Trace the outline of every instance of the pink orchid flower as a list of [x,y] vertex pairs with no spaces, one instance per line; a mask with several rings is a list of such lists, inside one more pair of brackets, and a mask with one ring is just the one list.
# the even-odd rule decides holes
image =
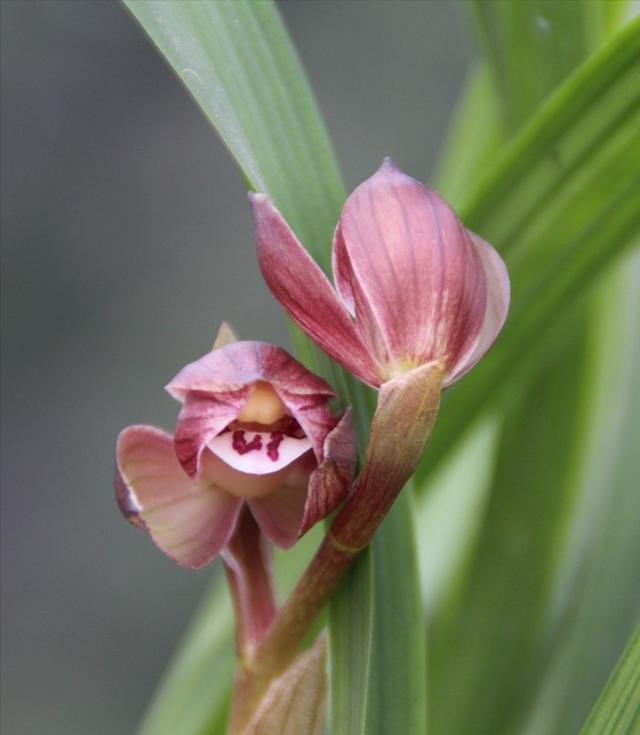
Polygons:
[[351,193],[344,206],[333,240],[333,269],[335,288],[303,247],[280,213],[264,194],[250,194],[253,207],[260,267],[269,287],[295,322],[327,353],[365,383],[377,388],[392,378],[427,363],[439,363],[444,371],[443,388],[451,384],[471,369],[492,345],[505,321],[509,304],[509,280],[505,265],[492,246],[465,228],[450,207],[437,193],[405,174],[387,158],[379,170]]
[[262,342],[240,341],[216,349],[181,370],[167,387],[169,393],[183,403],[174,437],[160,429],[142,424],[124,429],[117,440],[116,495],[120,509],[129,521],[147,531],[159,548],[183,566],[199,568],[210,562],[229,543],[243,508],[248,508],[265,536],[278,547],[287,548],[346,497],[354,468],[356,450],[349,409],[338,420],[328,406],[335,392],[282,349]]

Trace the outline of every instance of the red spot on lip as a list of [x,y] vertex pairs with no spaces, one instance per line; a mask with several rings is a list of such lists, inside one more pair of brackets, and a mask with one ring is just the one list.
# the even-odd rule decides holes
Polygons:
[[232,447],[238,454],[243,455],[251,451],[256,450],[258,451],[262,449],[262,439],[260,435],[256,434],[250,442],[247,442],[245,438],[245,430],[237,430],[233,432],[232,439]]
[[281,432],[271,432],[271,441],[266,445],[267,453],[268,457],[274,462],[279,459],[279,455],[278,448],[280,444],[283,440],[284,436]]

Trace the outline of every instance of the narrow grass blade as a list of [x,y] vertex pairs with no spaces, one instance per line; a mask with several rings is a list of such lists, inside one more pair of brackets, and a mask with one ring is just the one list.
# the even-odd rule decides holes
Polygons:
[[570,458],[582,418],[579,409],[583,386],[575,369],[586,357],[585,329],[573,334],[568,328],[564,336],[566,348],[528,387],[523,397],[509,406],[498,448],[498,457],[484,521],[461,586],[434,622],[432,646],[433,730],[435,734],[460,735],[473,731],[477,735],[516,731],[536,680],[540,651],[544,648],[548,607],[552,599],[553,563],[565,529],[574,488],[570,480]]
[[525,735],[563,735],[568,732],[577,732],[587,716],[640,616],[640,587],[638,580],[640,497],[638,490],[640,429],[640,250],[616,266],[599,288],[594,303],[587,364],[591,388],[584,398],[583,419],[586,431],[574,482],[579,491],[574,503],[564,547],[559,548],[553,602],[549,614],[549,631],[545,670]]
[[174,656],[161,683],[154,696],[139,731],[139,735],[175,735],[179,733],[199,735],[206,732],[218,732],[217,728],[224,725],[235,662],[232,613],[223,575],[219,574],[213,582],[210,591],[197,611],[190,625],[189,633]]
[[582,731],[580,735],[633,735],[640,730],[640,626],[638,626],[634,634]]
[[361,684],[370,680],[372,647],[374,602],[373,561],[371,549],[366,549],[345,576],[342,584],[331,601],[330,612],[332,684],[331,693],[331,735],[365,735],[369,687]]
[[372,545],[374,565],[373,647],[367,706],[366,735],[387,735],[391,733],[403,733],[407,735],[425,735],[427,726],[426,633],[422,610],[418,566],[416,558],[414,519],[415,513],[411,486],[407,486],[390,511]]

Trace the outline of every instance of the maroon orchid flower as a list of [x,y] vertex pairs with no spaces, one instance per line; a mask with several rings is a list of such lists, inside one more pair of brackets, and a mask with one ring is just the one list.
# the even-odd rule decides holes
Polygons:
[[349,410],[338,420],[328,406],[335,394],[325,382],[307,370],[282,349],[265,343],[244,341],[227,344],[182,369],[167,387],[169,393],[183,403],[174,437],[158,428],[141,425],[128,427],[119,436],[117,446],[116,494],[121,511],[132,523],[146,529],[160,549],[185,567],[200,568],[212,560],[229,543],[243,508],[248,508],[264,535],[277,546],[287,548],[346,497],[353,472],[356,451]]
[[406,175],[387,158],[379,170],[348,197],[335,232],[333,247],[334,288],[298,240],[280,213],[264,194],[250,195],[254,212],[260,267],[268,285],[295,322],[327,353],[364,382],[376,388],[395,377],[427,363],[439,363],[443,370],[443,388],[451,384],[471,369],[490,347],[505,322],[509,301],[509,278],[502,259],[489,244],[465,228],[450,207],[437,193]]

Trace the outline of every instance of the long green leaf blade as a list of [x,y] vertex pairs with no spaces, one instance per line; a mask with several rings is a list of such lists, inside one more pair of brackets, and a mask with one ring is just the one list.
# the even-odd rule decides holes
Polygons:
[[191,622],[189,635],[177,651],[152,701],[138,735],[174,735],[178,733],[192,733],[202,735],[208,731],[214,720],[222,721],[226,713],[228,698],[234,667],[233,617],[223,575],[218,575]]
[[408,735],[425,735],[427,726],[426,633],[423,619],[414,527],[415,510],[413,504],[412,485],[404,488],[371,545],[375,568],[374,589],[375,602],[374,606],[372,662],[367,704],[366,735],[386,735],[390,733],[404,733]]
[[564,549],[560,549],[550,626],[547,669],[525,735],[563,735],[567,732],[577,732],[597,697],[640,615],[640,589],[638,571],[640,548],[637,520],[640,516],[640,496],[638,488],[640,428],[640,250],[632,255],[621,262],[599,287],[594,304],[587,367],[591,388],[585,396],[583,411],[585,431],[581,465],[576,468],[576,486],[580,490],[571,514],[571,522]]
[[638,626],[630,642],[582,731],[580,735],[633,735],[640,730],[640,626]]
[[640,730],[640,626],[638,626],[630,642],[582,731],[580,735],[633,735]]
[[334,595],[330,605],[332,686],[331,693],[331,731],[333,735],[365,735],[368,706],[369,689],[361,683],[369,681],[371,669],[374,600],[373,561],[371,549],[366,549],[346,574],[342,584]]
[[512,130],[518,129],[536,110],[540,102],[551,92],[590,54],[594,47],[593,37],[599,18],[602,3],[598,0],[587,2],[580,0],[529,0],[525,2],[513,2],[509,0],[494,0],[488,3],[481,0],[467,0],[477,31],[477,35],[490,63],[499,89],[502,109],[508,127]]
[[585,329],[573,333],[573,322],[563,335],[567,347],[529,387],[522,399],[511,403],[502,432],[493,485],[481,533],[456,601],[444,608],[444,614],[436,619],[432,650],[433,723],[435,734],[460,735],[471,731],[480,735],[515,731],[528,704],[538,673],[540,651],[545,647],[547,612],[553,597],[550,583],[557,547],[567,526],[567,512],[574,490],[569,478],[573,438],[581,424],[580,402],[583,386],[574,366],[582,364],[585,354]]
[[344,195],[344,189],[328,138],[296,54],[274,5],[266,1],[237,0],[176,2],[171,0],[125,0],[126,4],[192,95],[225,143],[252,188],[269,194],[315,257],[324,264],[328,263],[327,233],[332,233]]

